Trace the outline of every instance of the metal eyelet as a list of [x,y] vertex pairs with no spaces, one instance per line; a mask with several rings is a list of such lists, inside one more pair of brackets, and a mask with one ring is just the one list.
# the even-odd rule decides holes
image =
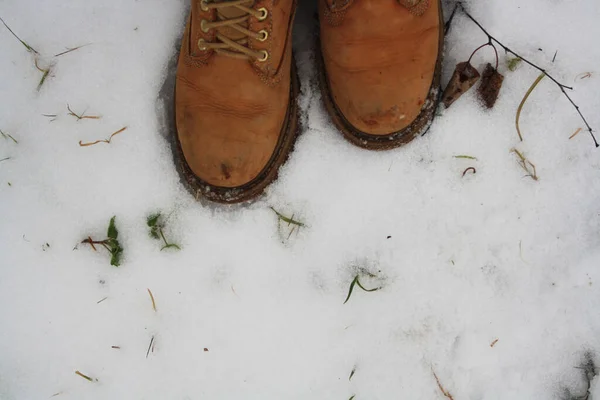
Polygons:
[[265,50],[261,50],[260,52],[263,56],[260,58],[256,60],[259,62],[266,62],[269,58],[269,53]]
[[205,25],[209,22],[207,20],[203,19],[202,18],[200,25],[200,29],[201,27],[202,32],[207,33],[209,32],[210,28],[209,28]]
[[263,7],[257,10],[263,14],[256,18],[260,21],[264,21],[268,16],[268,10],[265,8]]
[[258,32],[261,36],[257,40],[264,42],[268,39],[269,35],[267,31],[266,30],[262,30]]
[[200,7],[202,11],[207,12],[209,11],[209,9],[205,0],[202,0],[200,3]]
[[203,39],[199,39],[197,43],[199,50],[204,51],[208,50],[205,44],[207,42]]

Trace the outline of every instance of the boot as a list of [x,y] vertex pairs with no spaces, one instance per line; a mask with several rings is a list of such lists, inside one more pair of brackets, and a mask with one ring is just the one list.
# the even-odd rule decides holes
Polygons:
[[192,0],[191,13],[183,36],[176,77],[175,104],[177,163],[185,181],[196,196],[223,203],[235,203],[251,199],[262,193],[266,186],[276,178],[279,166],[284,163],[294,144],[298,124],[297,97],[299,89],[292,53],[292,37],[291,33],[296,6],[296,0],[224,0],[218,1]]
[[403,145],[427,130],[433,119],[437,105],[441,71],[441,60],[443,40],[443,20],[440,0],[319,0],[320,34],[320,82],[324,103],[334,123],[347,139],[360,147],[376,150],[383,150]]

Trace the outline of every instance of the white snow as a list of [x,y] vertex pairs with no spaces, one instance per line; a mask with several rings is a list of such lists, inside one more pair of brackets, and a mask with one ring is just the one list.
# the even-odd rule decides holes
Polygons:
[[[599,364],[600,336],[600,213],[600,154],[585,131],[567,139],[583,122],[555,85],[546,78],[532,94],[522,113],[523,143],[519,143],[514,124],[515,109],[539,73],[523,64],[511,73],[501,52],[500,70],[507,78],[494,110],[482,111],[472,90],[439,116],[428,134],[402,149],[372,153],[352,146],[334,129],[321,104],[313,60],[316,28],[314,1],[301,1],[295,33],[296,56],[301,76],[304,131],[292,156],[264,197],[249,206],[222,207],[198,204],[180,183],[170,152],[159,93],[176,50],[186,14],[187,1],[123,0],[48,2],[30,0],[0,1],[0,16],[21,38],[42,53],[39,67],[53,66],[39,93],[35,90],[42,74],[34,66],[34,57],[0,25],[0,129],[18,140],[0,139],[0,175],[0,400],[59,399],[345,399],[445,399],[432,373],[455,399],[569,399],[584,395],[587,386],[581,366],[587,352]],[[597,0],[493,0],[468,2],[468,8],[492,35],[576,89],[571,94],[592,127],[600,129],[600,45],[600,7]],[[444,81],[486,38],[471,21],[459,14],[447,39]],[[78,243],[89,235],[102,240],[111,216],[115,215],[125,253],[120,268],[110,266],[108,254]],[[157,210],[169,216],[165,234],[183,250],[160,252],[160,243],[149,238],[146,217]],[[536,165],[539,182],[526,177],[511,149],[517,147]],[[308,225],[288,237],[289,227],[279,223],[269,206]],[[369,294],[356,287],[348,303],[343,304],[356,273],[365,287],[383,287]],[[78,143],[104,139],[126,126],[110,143],[81,148]],[[473,59],[476,67],[492,61],[492,51],[486,48]],[[78,121],[66,112],[67,103],[75,111],[103,117]],[[600,399],[597,377],[592,384],[590,400]],[[86,46],[57,58],[51,56],[81,44]],[[75,370],[98,380],[91,383],[75,374]],[[460,177],[467,167],[476,167],[477,173]],[[155,295],[157,311],[153,310],[147,288]],[[453,158],[458,155],[472,155],[478,161]],[[145,357],[153,336],[155,348]],[[57,114],[55,121],[41,114]]]

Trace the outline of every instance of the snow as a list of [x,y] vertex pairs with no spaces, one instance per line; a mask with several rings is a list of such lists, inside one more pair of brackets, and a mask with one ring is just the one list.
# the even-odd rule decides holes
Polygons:
[[[301,75],[303,132],[290,159],[264,197],[250,205],[227,207],[197,203],[180,184],[171,156],[164,119],[165,108],[159,94],[170,72],[186,15],[187,1],[123,0],[52,2],[6,0],[0,4],[0,16],[21,38],[42,53],[40,67],[53,66],[46,82],[36,91],[41,75],[25,48],[1,26],[0,129],[18,140],[0,139],[0,176],[0,399],[122,399],[350,399],[444,399],[432,372],[454,399],[567,399],[585,395],[587,383],[581,367],[588,353],[598,363],[600,317],[600,273],[599,154],[586,132],[568,139],[577,128],[584,127],[575,110],[550,80],[543,80],[524,107],[521,124],[525,140],[520,144],[513,124],[516,108],[538,73],[525,65],[510,73],[502,53],[499,70],[507,77],[494,110],[482,111],[473,89],[437,118],[428,134],[405,147],[388,152],[369,152],[350,145],[336,132],[321,105],[313,56],[316,27],[314,2],[301,2],[295,32],[296,57]],[[546,69],[561,82],[576,87],[572,95],[592,127],[600,128],[600,82],[596,68],[600,63],[600,49],[592,39],[600,35],[600,8],[595,0],[470,1],[467,8],[496,38]],[[467,18],[458,14],[447,40],[443,82],[487,38]],[[108,254],[77,243],[89,236],[102,240],[111,216],[115,215],[125,253],[120,268],[110,266]],[[164,234],[183,250],[160,252],[160,243],[149,238],[146,217],[159,210],[168,218]],[[517,147],[537,166],[538,182],[526,177],[511,149]],[[290,226],[279,224],[270,207],[307,224],[288,238]],[[368,294],[357,287],[344,305],[350,284],[358,273],[365,288],[383,287]],[[126,126],[110,143],[81,148],[78,143],[104,139]],[[75,111],[103,117],[78,121],[66,112],[67,103]],[[473,58],[476,68],[493,59],[488,48]],[[597,377],[592,383],[590,400],[600,398]],[[51,56],[81,44],[86,46],[57,58]],[[152,291],[158,308],[154,312],[147,289]],[[90,382],[75,374],[76,370],[98,381]],[[458,159],[457,155],[475,156],[478,160]],[[461,175],[468,166],[478,173]],[[590,79],[576,77],[590,71]]]

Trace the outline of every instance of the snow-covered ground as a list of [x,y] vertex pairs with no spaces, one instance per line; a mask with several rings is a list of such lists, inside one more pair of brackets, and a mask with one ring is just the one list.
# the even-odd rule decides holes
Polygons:
[[[428,134],[402,149],[373,153],[353,147],[336,132],[321,105],[313,58],[316,28],[314,1],[301,0],[295,34],[296,54],[302,82],[303,133],[280,178],[257,203],[228,207],[200,205],[183,189],[171,158],[164,104],[158,93],[169,89],[169,76],[186,14],[187,1],[139,0],[66,1],[2,0],[0,16],[26,42],[40,52],[38,67],[51,70],[38,93],[36,89],[42,75],[34,65],[34,57],[0,24],[0,130],[15,138],[1,137],[0,168],[0,400],[61,399],[371,399],[445,399],[433,374],[453,399],[585,399],[587,384],[584,366],[600,362],[600,154],[585,131],[568,140],[583,122],[552,81],[544,79],[524,107],[521,123],[525,141],[520,144],[514,125],[516,108],[538,72],[523,64],[511,73],[501,52],[500,71],[507,77],[498,102],[492,111],[483,111],[473,90],[441,114]],[[497,38],[575,89],[572,95],[592,127],[600,128],[600,23],[600,3],[596,0],[490,0],[467,2],[470,12]],[[447,39],[444,81],[487,37],[460,13]],[[89,236],[101,241],[114,214],[124,252],[120,268],[110,266],[108,252],[79,243]],[[167,219],[164,234],[182,249],[160,251],[161,242],[149,238],[146,217],[160,210]],[[511,149],[515,147],[536,165],[539,181],[526,177]],[[307,225],[289,235],[291,226],[280,223],[270,207]],[[343,304],[355,276],[367,288],[383,287],[369,294],[356,286],[348,302]],[[78,143],[104,139],[123,127],[128,128],[107,143],[81,148]],[[493,52],[486,48],[473,59],[477,68],[492,60]],[[102,118],[78,120],[67,113],[67,103],[74,112]],[[590,400],[600,399],[600,384],[593,380]],[[53,55],[82,44],[87,46],[58,57]],[[478,173],[461,175],[470,166]]]

